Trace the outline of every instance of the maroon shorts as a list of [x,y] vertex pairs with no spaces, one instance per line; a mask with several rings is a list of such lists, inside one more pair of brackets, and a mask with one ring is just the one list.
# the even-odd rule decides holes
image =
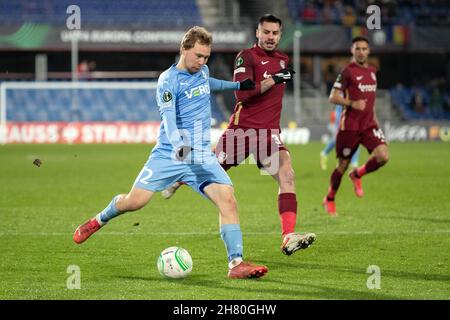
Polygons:
[[280,139],[280,130],[276,129],[257,129],[234,127],[229,127],[221,136],[215,148],[215,153],[221,166],[226,170],[233,166],[237,166],[252,154],[259,168],[264,167],[264,161],[273,154],[282,150],[288,150]]
[[360,144],[364,146],[370,154],[378,146],[386,143],[384,135],[381,129],[377,127],[371,127],[363,131],[345,131],[340,130],[336,137],[336,154],[338,158],[350,159],[356,151],[359,145]]

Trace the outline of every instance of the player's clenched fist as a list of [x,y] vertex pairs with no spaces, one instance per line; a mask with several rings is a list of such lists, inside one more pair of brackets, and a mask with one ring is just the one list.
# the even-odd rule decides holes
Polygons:
[[272,76],[275,82],[275,84],[283,83],[284,82],[288,82],[292,80],[295,73],[295,72],[293,69],[289,68],[284,68],[286,69],[282,69],[273,75]]

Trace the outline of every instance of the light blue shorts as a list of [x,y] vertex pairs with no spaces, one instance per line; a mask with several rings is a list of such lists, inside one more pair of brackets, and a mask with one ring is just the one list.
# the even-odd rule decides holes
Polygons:
[[176,182],[184,182],[201,195],[206,197],[203,191],[206,186],[212,183],[224,184],[233,186],[228,175],[217,161],[210,161],[201,164],[180,162],[168,158],[150,157],[137,177],[133,186],[138,188],[156,192],[162,191]]

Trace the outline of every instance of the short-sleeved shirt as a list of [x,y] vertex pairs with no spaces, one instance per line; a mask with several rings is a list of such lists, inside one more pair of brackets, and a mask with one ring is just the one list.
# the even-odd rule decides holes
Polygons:
[[353,101],[360,100],[366,100],[366,106],[364,110],[358,110],[348,107],[344,107],[340,121],[339,130],[362,131],[371,127],[377,126],[374,110],[376,95],[377,84],[376,71],[375,67],[364,67],[354,62],[348,64],[338,77],[333,87],[344,92],[345,97]]

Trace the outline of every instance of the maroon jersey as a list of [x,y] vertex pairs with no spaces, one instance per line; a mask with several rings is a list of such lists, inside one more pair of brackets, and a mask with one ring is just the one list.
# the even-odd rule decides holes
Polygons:
[[254,47],[241,51],[237,56],[235,60],[234,81],[242,81],[248,78],[252,80],[256,83],[255,89],[250,91],[235,91],[236,103],[234,111],[230,119],[230,127],[237,126],[247,128],[255,128],[280,129],[280,120],[282,105],[282,99],[285,89],[285,84],[277,84],[262,94],[261,89],[260,82],[266,79],[287,66],[289,57],[280,51],[267,52],[256,45]]
[[348,64],[338,77],[334,85],[334,88],[344,91],[345,97],[353,101],[358,100],[366,100],[366,106],[364,110],[358,110],[348,107],[344,107],[340,120],[340,130],[363,131],[368,128],[376,126],[374,107],[375,103],[377,83],[376,76],[376,70],[373,66],[365,67],[364,67],[354,62]]

